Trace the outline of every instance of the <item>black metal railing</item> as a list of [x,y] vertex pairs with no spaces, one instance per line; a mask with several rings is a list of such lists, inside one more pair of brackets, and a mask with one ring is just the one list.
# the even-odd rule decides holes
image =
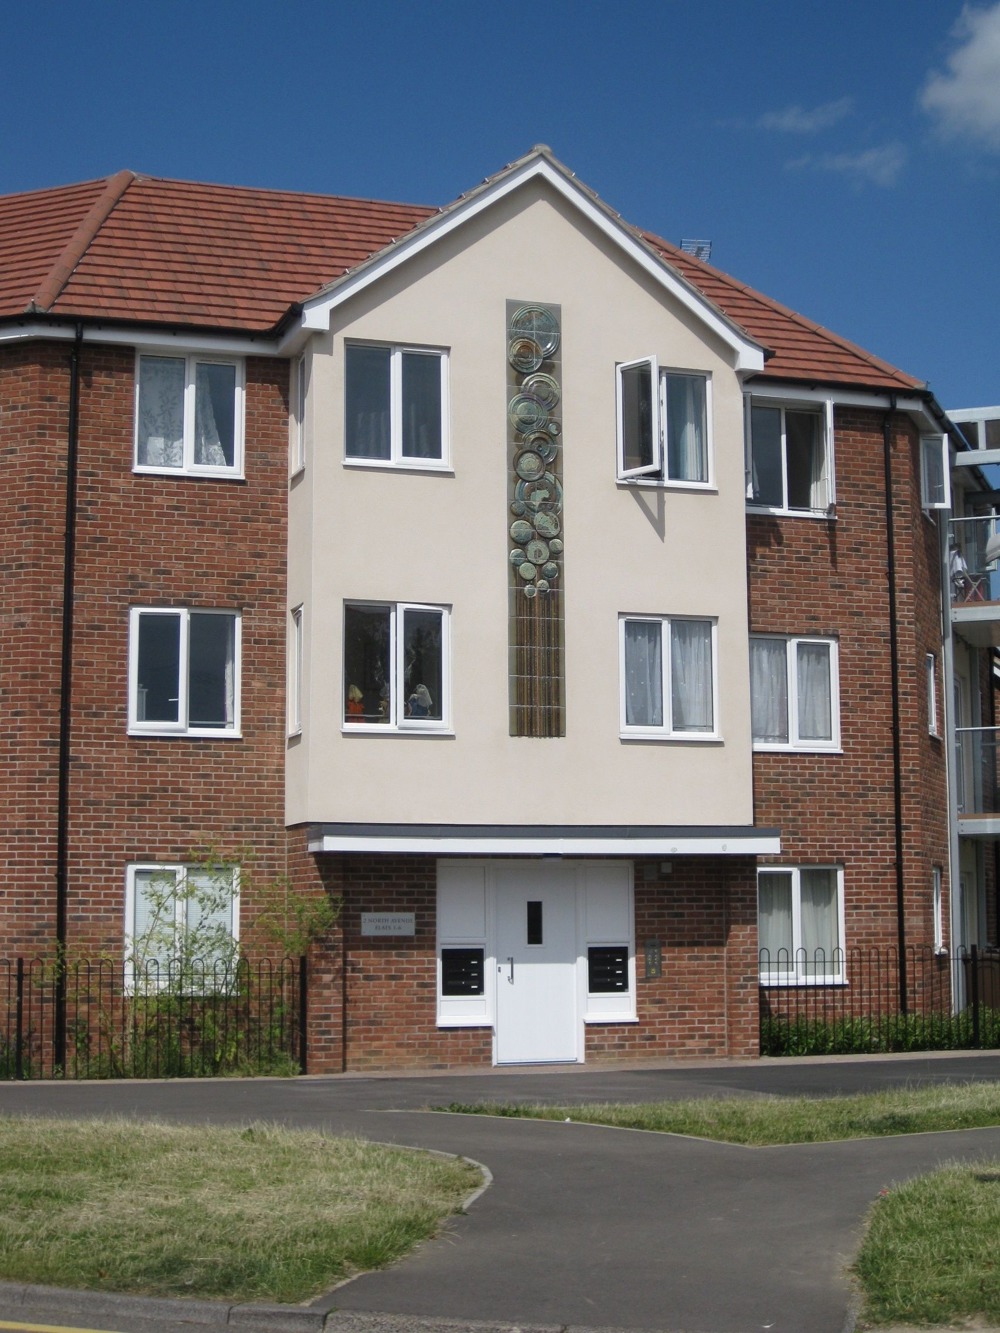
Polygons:
[[[799,1055],[959,1049],[994,1049],[1000,1046],[1000,949],[973,947],[952,953],[928,946],[908,947],[902,959],[896,948],[836,950],[832,952],[760,952],[760,1050],[763,1055]],[[905,991],[900,987],[901,961],[905,962]]]
[[[110,960],[75,961],[61,965],[48,959],[0,960],[0,1077],[20,1079],[203,1077],[224,1074],[294,1074],[306,1071],[306,959],[250,960],[242,958],[227,965],[189,961],[181,967],[151,963],[140,968]],[[61,1003],[66,1045],[65,1063],[56,1063],[56,1036]]]

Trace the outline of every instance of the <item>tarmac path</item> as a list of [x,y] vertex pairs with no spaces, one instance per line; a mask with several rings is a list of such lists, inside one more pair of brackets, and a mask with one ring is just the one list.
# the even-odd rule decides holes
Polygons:
[[[748,1148],[687,1138],[583,1125],[429,1113],[426,1107],[486,1099],[567,1103],[594,1100],[632,1101],[753,1092],[820,1095],[902,1084],[1000,1077],[1000,1054],[825,1061],[791,1061],[633,1069],[548,1068],[455,1075],[98,1083],[0,1084],[0,1112],[45,1115],[130,1115],[188,1122],[242,1123],[261,1120],[462,1154],[486,1165],[493,1176],[489,1187],[443,1234],[391,1269],[363,1275],[311,1305],[332,1330],[498,1326],[679,1331],[686,1333],[841,1333],[853,1324],[849,1263],[858,1242],[866,1209],[882,1188],[951,1160],[1000,1159],[1000,1128],[792,1147]],[[116,1323],[94,1323],[82,1298],[74,1323],[118,1329],[154,1329],[120,1307]],[[44,1322],[0,1286],[0,1319]],[[260,1315],[258,1329],[279,1328]]]

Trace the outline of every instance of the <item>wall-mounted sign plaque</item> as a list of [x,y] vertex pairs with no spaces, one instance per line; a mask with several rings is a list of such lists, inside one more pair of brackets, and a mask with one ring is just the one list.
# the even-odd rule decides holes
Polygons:
[[415,936],[415,912],[381,913],[363,913],[361,915],[361,936],[394,937]]

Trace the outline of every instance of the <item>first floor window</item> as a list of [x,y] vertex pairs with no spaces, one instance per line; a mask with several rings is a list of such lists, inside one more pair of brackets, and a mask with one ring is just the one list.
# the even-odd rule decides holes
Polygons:
[[347,603],[344,616],[344,726],[372,725],[407,730],[440,730],[449,725],[448,643],[449,613],[444,607],[399,603],[391,604]]
[[813,408],[770,405],[754,400],[749,409],[747,500],[751,505],[782,511],[826,512],[833,500],[831,459],[832,411]]
[[127,879],[126,920],[126,976],[138,991],[171,989],[212,992],[233,985],[238,954],[239,880],[237,867],[230,865],[137,864],[129,867]]
[[928,724],[928,731],[931,736],[939,736],[937,700],[936,671],[936,655],[928,652],[925,656],[925,668],[927,692]]
[[932,866],[932,917],[934,948],[937,953],[944,950],[943,886],[943,874],[941,866]]
[[134,732],[173,733],[213,735],[239,732],[239,671],[241,619],[238,613],[186,609],[132,608],[130,630],[130,678],[129,729]]
[[620,479],[647,478],[663,482],[706,484],[710,481],[709,455],[710,378],[704,374],[658,369],[656,357],[648,357],[617,366],[618,454],[618,475]]
[[346,460],[416,465],[442,462],[446,459],[444,409],[447,360],[443,351],[382,345],[347,344],[345,356],[345,456]]
[[291,611],[289,631],[288,658],[288,730],[290,735],[299,735],[302,730],[302,695],[304,652],[303,631],[303,606],[298,606]]
[[704,619],[623,616],[620,620],[621,690],[621,728],[623,734],[708,735],[715,734],[715,621]]
[[839,710],[837,676],[837,643],[831,639],[773,636],[750,636],[751,706],[753,741],[756,749],[802,748],[810,750],[839,748]]
[[242,468],[242,415],[243,366],[239,362],[190,356],[180,357],[141,354],[138,358],[135,457],[136,468],[197,473],[201,471],[240,473]]
[[758,871],[758,936],[761,982],[767,984],[838,982],[844,979],[842,887],[842,871],[838,866],[765,868]]

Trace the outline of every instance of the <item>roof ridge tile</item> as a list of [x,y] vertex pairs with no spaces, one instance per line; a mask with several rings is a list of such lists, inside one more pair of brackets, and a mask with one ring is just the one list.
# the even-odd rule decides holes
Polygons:
[[104,190],[81,220],[28,306],[29,313],[47,312],[57,299],[83,255],[114,208],[135,178],[134,172],[123,170],[107,178]]

